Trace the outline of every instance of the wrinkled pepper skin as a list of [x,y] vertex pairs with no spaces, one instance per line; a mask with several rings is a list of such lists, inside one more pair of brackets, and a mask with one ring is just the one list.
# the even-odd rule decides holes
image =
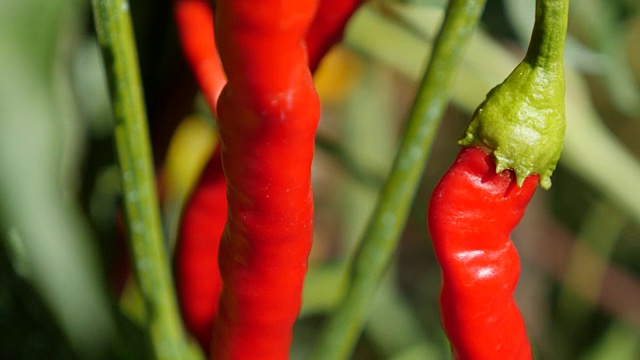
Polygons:
[[[197,339],[207,354],[210,347],[210,334],[217,311],[221,286],[221,281],[217,260],[220,237],[225,224],[218,220],[227,215],[226,192],[220,159],[219,152],[215,151],[208,163],[190,199],[185,207],[176,252],[175,276],[179,292],[178,297],[186,329]],[[177,26],[184,54],[213,113],[217,115],[217,100],[226,80],[219,58],[214,37],[214,19],[212,2],[205,0],[175,0],[174,7]],[[322,0],[310,29],[306,35],[309,68],[314,72],[322,59],[335,43],[341,40],[347,21],[360,4],[360,0],[337,1],[333,0]]]
[[218,314],[214,324],[211,359],[287,359],[292,338],[292,328],[300,309],[302,288],[311,244],[313,227],[313,207],[311,181],[311,166],[314,149],[314,139],[320,112],[319,102],[309,69],[304,37],[314,17],[317,1],[254,0],[218,0],[215,7],[215,31],[220,55],[228,80],[218,102],[218,119],[222,149],[222,161],[227,181],[228,215],[227,225],[220,244],[219,262],[223,283]]
[[551,187],[551,176],[556,167],[563,147],[565,130],[565,112],[564,49],[568,20],[569,0],[536,0],[536,17],[531,39],[526,56],[503,82],[491,90],[472,116],[463,138],[458,143],[463,147],[454,163],[434,190],[429,207],[428,224],[436,256],[442,268],[443,282],[440,299],[442,322],[451,343],[455,359],[532,359],[532,353],[524,323],[513,297],[520,271],[519,255],[509,238],[511,232],[519,222],[538,184],[544,189]]
[[175,251],[175,271],[176,285],[182,317],[186,328],[195,338],[205,352],[209,354],[213,321],[217,313],[218,301],[222,288],[222,281],[217,263],[219,243],[226,223],[227,217],[226,183],[221,164],[220,148],[217,147],[208,161],[188,202],[182,217],[179,236]]
[[539,175],[532,175],[525,179],[522,187],[517,186],[515,177],[511,169],[496,173],[496,164],[489,154],[476,146],[461,149],[454,163],[435,188],[429,205],[428,224],[436,256],[442,268],[443,283],[440,296],[441,313],[444,329],[450,340],[456,359],[532,359],[532,352],[522,317],[512,297],[520,274],[520,263],[518,254],[509,236],[522,217],[526,207],[534,193],[539,179]]

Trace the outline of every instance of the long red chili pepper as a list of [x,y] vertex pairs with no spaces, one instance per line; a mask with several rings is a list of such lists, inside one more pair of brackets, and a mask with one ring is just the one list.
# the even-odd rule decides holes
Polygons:
[[218,300],[222,289],[222,281],[217,263],[219,243],[226,223],[227,217],[226,183],[221,164],[220,148],[218,146],[208,161],[188,202],[181,222],[179,238],[175,252],[175,273],[179,304],[186,329],[195,337],[205,352],[209,353],[213,320],[216,316]]
[[306,43],[309,55],[309,66],[314,72],[325,54],[337,43],[342,39],[345,28],[348,21],[361,4],[363,0],[320,0],[316,16],[311,26],[310,30],[306,35]]
[[[217,151],[210,160],[187,205],[183,217],[179,239],[176,250],[176,278],[179,300],[187,330],[195,336],[204,350],[208,352],[210,344],[210,333],[217,310],[221,286],[220,274],[217,266],[218,246],[224,223],[217,220],[226,217],[226,204],[224,181]],[[213,34],[213,17],[212,4],[205,0],[175,0],[176,20],[184,52],[209,103],[215,114],[217,98],[226,79],[221,68]],[[311,29],[306,35],[306,42],[309,56],[309,66],[313,72],[322,58],[334,44],[341,39],[346,22],[361,2],[352,0],[341,2],[330,0],[322,0]]]
[[229,80],[218,101],[219,125],[229,207],[227,227],[221,240],[219,262],[224,285],[214,328],[211,357],[217,359],[288,359],[293,325],[300,309],[302,288],[312,236],[313,205],[311,185],[311,166],[314,148],[314,139],[319,117],[319,102],[308,66],[304,38],[315,13],[317,1],[258,0],[254,1],[221,0],[216,2],[216,34],[220,56]]
[[525,208],[534,193],[538,180],[538,175],[528,176],[521,188],[517,184],[513,172],[507,169],[497,174],[495,162],[487,152],[477,147],[461,149],[453,165],[441,180],[433,193],[429,208],[428,224],[436,255],[443,271],[443,282],[440,300],[444,328],[453,346],[456,359],[531,359],[531,350],[522,318],[513,298],[520,271],[519,255],[508,236],[524,214]]
[[[175,251],[175,274],[178,300],[186,330],[193,335],[205,352],[209,353],[213,323],[217,313],[218,301],[222,288],[222,281],[217,263],[219,243],[225,226],[227,216],[226,183],[221,162],[219,145],[211,155],[186,205],[181,221],[179,235]],[[210,0],[174,0],[174,9],[177,27],[183,52],[214,115],[217,113],[217,99],[227,81],[218,56],[213,30],[213,14]]]
[[523,320],[512,296],[520,273],[520,264],[517,251],[508,237],[521,218],[539,180],[542,188],[550,188],[550,177],[561,153],[565,128],[563,54],[568,12],[568,0],[537,0],[535,29],[525,58],[503,83],[493,89],[474,114],[460,145],[464,146],[452,166],[433,191],[429,208],[428,225],[436,256],[442,268],[443,282],[440,298],[441,315],[445,331],[450,339],[456,359],[532,359],[532,353]]

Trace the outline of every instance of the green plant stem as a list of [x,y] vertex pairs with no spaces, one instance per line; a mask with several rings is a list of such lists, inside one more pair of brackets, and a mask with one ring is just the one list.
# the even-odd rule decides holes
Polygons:
[[145,317],[142,321],[150,337],[156,359],[186,359],[187,345],[178,314],[167,253],[163,240],[146,117],[144,106],[128,1],[124,0],[93,0],[92,3],[98,37],[108,75],[115,119],[115,139],[121,179],[124,195],[124,207],[126,215],[127,233],[133,259],[137,283],[145,305]]
[[352,352],[366,317],[368,301],[372,298],[395,251],[399,236],[405,224],[410,206],[418,187],[436,133],[449,98],[449,89],[456,69],[462,57],[464,49],[475,29],[480,15],[484,7],[485,0],[451,0],[442,26],[438,35],[431,59],[420,86],[410,114],[406,130],[391,172],[385,183],[378,203],[349,269],[348,289],[344,299],[329,319],[321,335],[313,356],[314,359],[347,359]]
[[535,24],[529,47],[525,58],[502,83],[492,89],[473,114],[464,136],[458,143],[466,148],[472,146],[482,148],[492,156],[496,164],[496,173],[512,168],[519,187],[532,174],[539,174],[539,182],[542,188],[547,189],[551,186],[551,175],[555,169],[562,150],[566,125],[565,108],[565,85],[563,57],[568,18],[568,0],[537,0]]
[[569,0],[537,0],[536,4],[535,23],[528,51],[525,57],[525,61],[530,62],[534,66],[545,68],[562,67],[563,63],[565,40],[568,23],[568,16]]

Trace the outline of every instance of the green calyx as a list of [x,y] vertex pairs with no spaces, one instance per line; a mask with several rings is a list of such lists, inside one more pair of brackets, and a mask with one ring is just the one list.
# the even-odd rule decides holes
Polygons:
[[564,91],[563,72],[549,72],[545,69],[532,66],[523,61],[507,79],[488,94],[487,98],[475,112],[463,138],[458,143],[463,146],[479,146],[492,154],[496,162],[496,171],[500,172],[506,169],[514,169],[518,185],[522,185],[523,181],[531,174],[540,174],[540,185],[547,190],[551,185],[550,177],[555,169],[562,149],[565,130]]
[[496,162],[496,173],[511,168],[515,173],[519,187],[529,175],[540,174],[540,185],[547,190],[551,185],[550,178],[559,159],[563,145],[566,122],[565,118],[563,53],[567,22],[568,0],[537,0],[536,21],[528,52],[524,59],[507,78],[504,82],[489,92],[486,99],[474,113],[463,138],[458,143],[462,146],[477,146],[483,148],[493,156]]

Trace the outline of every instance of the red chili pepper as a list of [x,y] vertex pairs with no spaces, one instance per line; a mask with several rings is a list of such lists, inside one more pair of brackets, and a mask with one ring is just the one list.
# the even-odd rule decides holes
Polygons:
[[545,189],[551,186],[550,176],[555,169],[562,149],[565,129],[563,53],[568,15],[568,0],[537,0],[536,19],[531,42],[525,58],[503,83],[491,90],[486,99],[474,113],[463,139],[458,142],[463,147],[454,163],[435,188],[429,207],[428,224],[436,256],[442,268],[443,277],[440,304],[444,328],[451,342],[456,359],[532,359],[532,354],[524,323],[513,297],[520,270],[519,256],[508,236],[521,219],[538,183]]
[[515,177],[511,169],[496,173],[496,165],[490,155],[480,148],[471,147],[462,149],[452,166],[434,190],[429,207],[428,225],[437,258],[442,268],[443,282],[440,298],[441,310],[444,328],[452,344],[456,359],[531,359],[532,355],[524,323],[513,297],[520,271],[519,255],[508,236],[523,216],[526,206],[534,193],[540,176],[536,175],[528,176],[521,188],[517,185]]
[[319,117],[319,103],[308,66],[304,37],[315,14],[317,1],[260,0],[256,1],[221,0],[216,2],[216,36],[221,59],[228,76],[228,81],[218,102],[219,126],[222,145],[222,159],[226,175],[229,210],[227,227],[221,240],[219,262],[224,285],[214,329],[211,357],[217,359],[288,359],[293,325],[300,309],[302,288],[312,236],[313,205],[311,185],[311,166],[314,148],[314,139]]
[[[217,261],[219,240],[225,224],[219,220],[226,216],[226,198],[219,153],[214,153],[214,157],[209,160],[203,176],[198,183],[184,213],[176,253],[176,278],[179,300],[186,328],[199,342],[207,353],[210,346],[210,334],[217,311],[218,298],[220,294],[221,282]],[[217,98],[226,79],[222,70],[213,36],[213,17],[212,4],[205,0],[175,0],[176,20],[184,52],[209,103],[215,114]],[[313,71],[330,48],[341,39],[346,22],[361,2],[351,0],[343,2],[324,0],[306,37],[310,67]],[[207,213],[212,218],[208,223]]]
[[213,9],[209,0],[174,0],[174,11],[179,37],[183,52],[210,107],[215,115],[217,100],[226,80],[216,49],[216,45],[213,30]]
[[[217,313],[217,306],[222,287],[222,281],[217,263],[219,243],[227,219],[226,183],[223,172],[219,146],[211,155],[187,203],[181,220],[180,231],[175,252],[175,275],[178,299],[186,330],[196,338],[205,353],[209,352],[213,322]],[[175,0],[174,8],[177,27],[184,54],[213,113],[217,113],[217,100],[226,80],[218,55],[213,30],[213,15],[211,3],[207,0]]]
[[192,195],[189,200],[182,218],[179,237],[175,252],[175,270],[176,284],[181,312],[186,328],[197,340],[205,352],[209,353],[213,320],[216,316],[218,299],[222,290],[222,281],[217,264],[219,242],[226,224],[227,216],[226,183],[221,164],[220,149],[217,147],[205,167]]
[[[174,0],[174,6],[176,21],[183,50],[211,107],[215,110],[217,98],[224,80],[224,74],[219,71],[220,66],[213,31],[213,8],[210,0]],[[315,71],[321,60],[333,46],[341,40],[348,21],[356,10],[362,4],[362,0],[320,0],[315,18],[305,39],[309,56],[309,66],[311,70]]]
[[316,70],[321,60],[332,47],[341,40],[347,23],[353,14],[361,4],[363,0],[320,0],[316,16],[306,37],[306,42],[309,55],[309,66],[312,71]]

